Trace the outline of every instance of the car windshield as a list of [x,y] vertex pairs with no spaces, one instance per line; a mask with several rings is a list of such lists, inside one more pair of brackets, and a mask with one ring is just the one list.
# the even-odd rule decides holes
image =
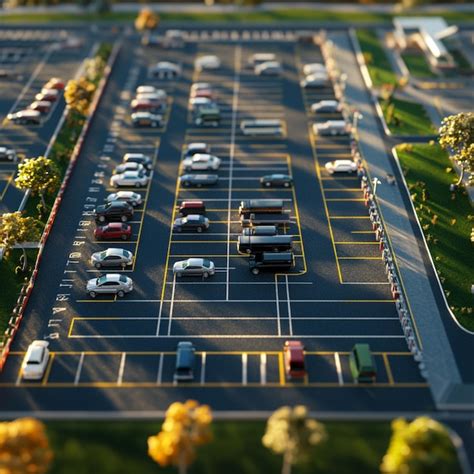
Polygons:
[[127,277],[123,275],[122,274],[119,278],[119,281],[123,283],[126,283],[127,281]]
[[211,264],[210,260],[206,259],[203,259],[203,263],[202,263],[204,267],[209,268],[210,268]]
[[99,285],[102,285],[107,282],[107,278],[106,276],[102,276],[102,277],[97,278],[96,282],[98,286]]
[[107,255],[107,251],[102,251],[102,253],[101,251],[99,255],[101,259],[105,258]]

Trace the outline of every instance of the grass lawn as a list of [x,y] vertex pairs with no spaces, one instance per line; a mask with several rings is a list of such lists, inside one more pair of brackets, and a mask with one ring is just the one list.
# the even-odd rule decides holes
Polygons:
[[384,84],[397,82],[397,77],[393,71],[383,48],[375,31],[364,29],[357,30],[357,37],[359,41],[361,49],[364,55],[371,79],[375,86],[381,86]]
[[[55,462],[50,474],[88,474],[95,472],[102,474],[125,474],[138,473],[142,474],[171,473],[176,474],[176,468],[161,468],[147,456],[147,437],[158,432],[162,426],[160,422],[60,422],[47,422],[48,432],[55,454]],[[379,474],[379,465],[388,445],[391,433],[390,422],[327,422],[325,424],[328,434],[327,442],[315,448],[314,455],[308,464],[293,468],[293,474],[352,474],[356,473]],[[282,457],[275,455],[262,446],[261,439],[265,429],[265,421],[222,422],[213,422],[214,440],[209,444],[199,448],[196,462],[189,470],[189,474],[280,474]]]
[[422,53],[403,53],[402,57],[411,75],[415,77],[422,78],[437,78],[436,74],[434,74],[430,68],[428,63],[425,57]]
[[[0,297],[0,334],[3,334],[6,328],[12,312],[18,298],[20,290],[25,278],[25,274],[15,274],[15,269],[18,264],[22,251],[14,249],[8,259],[4,258],[0,263],[1,286]],[[34,264],[38,250],[32,249],[27,249],[27,255],[28,265],[31,266]]]
[[390,123],[388,119],[388,108],[384,102],[381,102],[382,109],[389,128],[394,135],[432,135],[437,133],[436,129],[429,118],[424,108],[421,104],[409,101],[402,100],[395,98],[393,99],[394,109],[394,114]]
[[[467,195],[460,192],[452,200],[449,185],[458,179],[447,154],[437,145],[417,145],[412,146],[412,151],[399,149],[398,154],[421,223],[434,261],[442,282],[450,306],[461,324],[469,330],[474,330],[473,298],[470,289],[473,282],[474,254],[470,236],[471,229],[474,225],[474,212]],[[423,202],[422,186],[426,186],[428,194]],[[431,221],[436,214],[435,224]]]

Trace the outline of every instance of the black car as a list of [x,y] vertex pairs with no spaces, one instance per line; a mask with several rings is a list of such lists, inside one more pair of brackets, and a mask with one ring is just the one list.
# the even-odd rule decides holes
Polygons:
[[250,255],[249,260],[249,268],[254,275],[258,274],[262,271],[278,272],[291,270],[295,265],[295,260],[293,252],[264,252],[261,253]]
[[138,127],[153,127],[151,128],[160,127],[163,125],[163,119],[162,115],[156,114],[149,112],[136,112],[131,114],[131,119],[133,126]]
[[245,236],[274,236],[278,234],[278,230],[276,226],[272,225],[268,225],[268,226],[263,225],[261,226],[248,227],[243,229],[242,230],[242,235]]
[[288,188],[292,186],[293,180],[289,175],[283,174],[273,174],[269,175],[266,175],[260,178],[260,182],[262,186],[267,187],[284,187]]
[[214,174],[185,174],[180,177],[180,182],[182,186],[187,187],[197,187],[208,186],[217,184],[218,180],[218,175]]
[[130,163],[132,162],[140,164],[147,170],[151,170],[153,167],[153,163],[152,159],[148,156],[143,154],[144,153],[126,153],[123,157],[123,163]]
[[176,218],[173,224],[173,230],[178,232],[185,231],[194,231],[201,232],[209,228],[209,219],[201,215],[190,215],[180,218]]
[[95,218],[97,222],[117,222],[115,221],[127,222],[133,218],[133,207],[125,201],[113,201],[108,204],[102,205],[97,206],[95,212]]

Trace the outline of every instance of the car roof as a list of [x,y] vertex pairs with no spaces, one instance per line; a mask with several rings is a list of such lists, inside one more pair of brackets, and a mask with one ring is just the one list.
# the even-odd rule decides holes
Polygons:
[[27,353],[27,358],[28,362],[40,362],[44,351],[47,347],[49,342],[37,340],[32,342],[28,348]]
[[125,250],[120,248],[107,248],[105,252],[106,252],[106,255],[116,255],[123,256]]
[[128,158],[143,158],[147,159],[150,158],[146,155],[142,153],[126,153],[125,155],[124,153],[123,159]]
[[183,201],[181,204],[182,207],[201,207],[204,205],[203,201]]
[[39,117],[41,113],[35,110],[34,110],[24,109],[26,110],[21,110],[18,112],[16,113],[25,116],[29,115],[32,116]]
[[113,194],[119,197],[129,198],[131,197],[135,197],[137,194],[132,191],[119,191],[115,193],[113,193]]
[[207,143],[201,142],[193,142],[187,145],[187,150],[195,149],[200,148],[206,148],[206,150],[208,146]]
[[183,219],[186,219],[188,221],[202,221],[206,218],[204,216],[197,214],[190,214]]
[[202,266],[204,262],[204,259],[202,258],[189,258],[187,261],[189,265],[195,266],[193,265],[199,266],[197,265]]
[[341,160],[336,160],[334,161],[334,165],[352,165],[350,164],[355,163],[351,160],[347,159],[339,159]]

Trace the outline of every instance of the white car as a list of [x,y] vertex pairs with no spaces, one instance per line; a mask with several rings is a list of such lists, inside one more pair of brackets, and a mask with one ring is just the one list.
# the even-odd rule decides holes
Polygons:
[[42,378],[48,364],[50,353],[48,348],[49,344],[47,341],[35,340],[29,345],[21,366],[21,370],[22,378],[26,380],[38,380]]
[[149,178],[145,173],[141,173],[136,171],[126,171],[126,172],[118,174],[113,175],[110,180],[110,185],[114,187],[135,187],[137,188],[144,187],[148,184]]
[[142,204],[143,200],[142,196],[138,193],[131,191],[117,191],[119,192],[109,194],[105,200],[108,204],[115,201],[124,201],[131,205],[131,206],[136,207]]
[[325,165],[326,170],[331,174],[338,172],[342,172],[353,173],[357,171],[357,164],[351,160],[336,160],[331,162],[327,162]]
[[162,89],[157,89],[156,87],[149,85],[141,85],[136,88],[136,95],[145,94],[158,94],[161,96],[167,97],[167,93]]
[[122,297],[133,290],[133,283],[132,279],[124,275],[109,273],[96,278],[90,279],[87,283],[86,290],[91,298],[95,298],[99,294],[114,294],[120,297]]
[[221,164],[221,160],[217,156],[206,154],[197,153],[190,157],[185,158],[182,163],[185,171],[204,170],[218,170]]
[[128,171],[132,171],[141,173],[145,173],[145,167],[140,163],[129,161],[128,161],[119,165],[114,169],[113,174],[120,174],[124,173]]
[[301,87],[306,88],[320,88],[325,87],[328,83],[328,78],[327,74],[323,74],[320,73],[316,74],[312,74],[308,76],[300,82]]
[[13,162],[16,162],[17,158],[17,155],[14,149],[8,148],[4,146],[0,146],[0,160],[5,160]]
[[205,82],[196,82],[198,83],[193,83],[191,87],[191,94],[195,93],[200,90],[212,90],[213,88],[212,84]]
[[154,77],[162,79],[169,79],[178,77],[181,73],[181,65],[167,61],[160,61],[154,66],[150,70],[150,74]]
[[215,274],[215,266],[213,262],[207,259],[197,258],[192,258],[182,261],[175,262],[173,266],[173,274],[178,277],[185,276],[201,276],[205,278]]
[[185,147],[183,151],[183,155],[185,158],[190,157],[196,154],[210,154],[211,149],[210,147],[207,143],[201,142],[192,142],[185,146]]
[[348,135],[350,131],[350,125],[343,120],[327,120],[326,122],[313,124],[313,132],[315,135],[322,136]]
[[277,76],[281,74],[282,68],[281,64],[277,61],[268,61],[256,65],[254,69],[255,74],[259,76]]
[[326,67],[324,64],[320,63],[308,63],[310,64],[305,64],[303,68],[303,72],[306,76],[318,73],[326,73],[327,71]]
[[195,62],[195,68],[197,71],[210,70],[214,70],[220,68],[221,64],[220,58],[214,55],[205,55],[207,56],[202,56],[196,59]]
[[210,98],[206,97],[191,97],[189,101],[191,111],[195,111],[200,108],[205,108],[214,106],[216,104],[214,100]]
[[159,105],[166,105],[167,98],[167,94],[165,93],[160,93],[165,91],[156,91],[154,92],[141,92],[137,94],[135,98],[137,102],[144,101],[148,101],[154,104]]
[[312,104],[311,107],[311,111],[314,113],[335,113],[341,111],[342,107],[340,103],[336,100],[322,100],[320,101]]

